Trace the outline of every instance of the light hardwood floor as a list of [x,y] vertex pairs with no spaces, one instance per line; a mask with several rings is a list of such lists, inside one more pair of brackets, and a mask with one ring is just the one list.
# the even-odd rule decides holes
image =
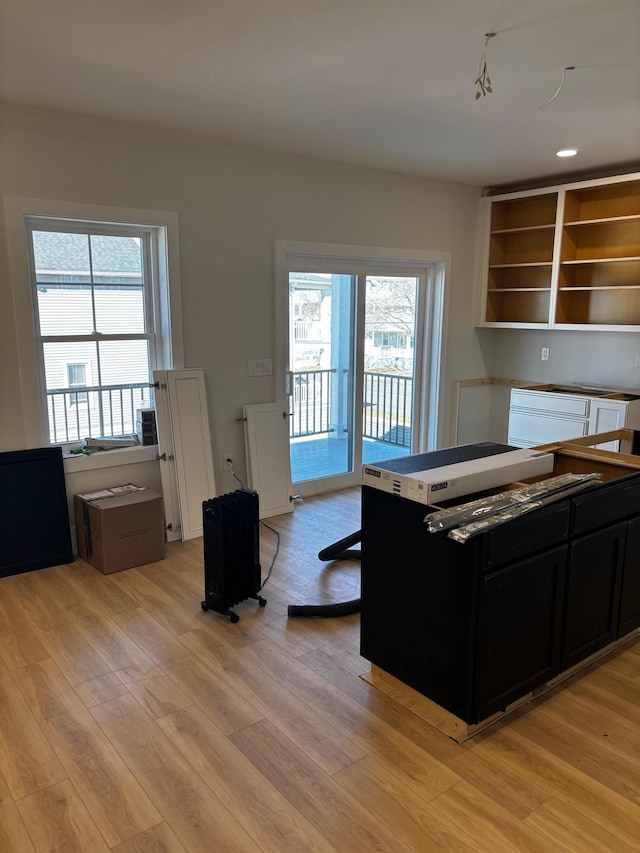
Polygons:
[[[635,643],[464,744],[457,744],[359,678],[370,666],[359,655],[359,616],[317,620],[287,619],[287,604],[350,600],[359,594],[359,563],[320,564],[318,550],[359,528],[359,492],[351,490],[300,502],[294,514],[266,520],[281,533],[280,554],[263,593],[269,601],[263,610],[250,601],[238,606],[239,624],[201,609],[203,575],[200,540],[170,544],[164,561],[105,577],[82,561],[0,580],[0,850],[21,853],[33,851],[156,851],[419,851],[640,851],[640,643]],[[261,527],[263,568],[271,561],[276,536]]]

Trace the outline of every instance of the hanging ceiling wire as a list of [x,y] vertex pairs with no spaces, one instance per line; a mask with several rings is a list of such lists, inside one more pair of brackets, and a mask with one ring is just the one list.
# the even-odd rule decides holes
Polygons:
[[562,76],[560,84],[557,89],[553,96],[537,109],[541,109],[545,107],[557,98],[564,84],[566,76],[566,72],[570,70],[575,70],[575,66],[566,66],[562,72]]
[[485,33],[485,41],[479,65],[478,75],[475,81],[477,87],[475,97],[476,100],[488,93],[492,93],[492,87],[490,78],[488,73],[487,62],[487,50],[490,39],[495,38],[496,32]]

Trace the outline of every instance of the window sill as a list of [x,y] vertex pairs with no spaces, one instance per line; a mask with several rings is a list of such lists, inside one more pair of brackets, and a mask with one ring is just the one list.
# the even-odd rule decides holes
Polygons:
[[106,450],[107,451],[95,451],[89,455],[64,454],[63,459],[64,470],[65,474],[119,466],[157,460],[158,445],[149,445]]

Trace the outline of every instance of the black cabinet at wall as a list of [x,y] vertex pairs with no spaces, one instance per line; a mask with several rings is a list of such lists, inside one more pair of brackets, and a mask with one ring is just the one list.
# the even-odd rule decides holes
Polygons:
[[3,527],[0,548],[0,577],[26,572],[72,562],[73,558],[62,450],[58,447],[47,447],[0,453],[0,517]]
[[623,636],[640,627],[640,516],[628,522],[625,555],[622,577],[618,636]]
[[622,522],[571,542],[569,546],[565,602],[565,618],[561,670],[568,669],[614,641],[617,637],[622,569],[627,523]]
[[478,720],[483,719],[498,711],[504,710],[506,706],[557,675],[559,670],[563,596],[567,546],[562,546],[482,577],[479,609],[480,617],[478,660]]

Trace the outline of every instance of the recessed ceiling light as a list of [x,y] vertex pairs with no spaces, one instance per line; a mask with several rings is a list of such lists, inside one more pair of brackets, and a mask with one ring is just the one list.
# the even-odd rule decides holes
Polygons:
[[578,150],[574,148],[568,148],[566,149],[562,149],[556,152],[556,157],[572,157],[578,154]]

